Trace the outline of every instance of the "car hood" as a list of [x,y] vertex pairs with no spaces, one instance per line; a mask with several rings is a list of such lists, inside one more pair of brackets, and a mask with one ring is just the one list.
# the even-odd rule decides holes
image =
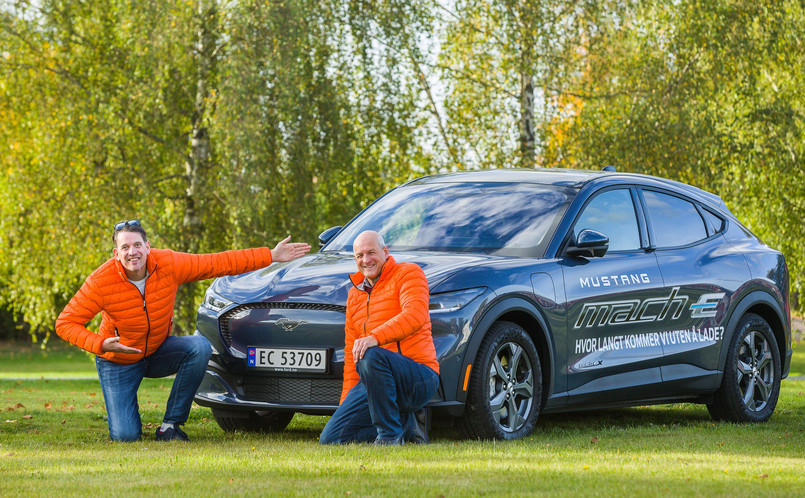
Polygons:
[[[218,294],[237,303],[262,302],[280,302],[345,304],[349,289],[352,285],[348,277],[357,271],[355,261],[350,253],[342,252],[328,252],[309,255],[288,263],[276,263],[266,268],[241,275],[221,277],[213,283],[213,290]],[[393,256],[397,262],[412,262],[424,269],[431,290],[451,275],[479,263],[501,258],[493,256],[474,254],[417,253],[395,252]]]

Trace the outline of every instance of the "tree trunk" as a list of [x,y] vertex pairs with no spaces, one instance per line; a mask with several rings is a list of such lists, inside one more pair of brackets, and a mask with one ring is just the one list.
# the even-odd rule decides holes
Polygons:
[[[196,90],[194,99],[191,126],[190,153],[185,163],[186,187],[182,225],[182,244],[184,250],[193,253],[199,253],[205,249],[202,244],[203,236],[203,196],[206,177],[210,169],[210,139],[206,124],[208,99],[212,82],[217,46],[217,18],[218,14],[215,1],[200,0],[198,7],[198,24],[196,48],[197,64]],[[198,284],[193,282],[180,287],[177,299],[176,319],[174,323],[176,334],[189,334],[193,332],[197,302]]]
[[520,73],[520,111],[521,116],[519,125],[520,133],[521,166],[527,168],[536,167],[534,120],[534,77],[529,73]]
[[205,125],[207,99],[209,95],[210,79],[214,64],[216,42],[215,28],[217,21],[217,10],[215,2],[200,0],[198,7],[198,37],[196,49],[198,60],[196,89],[191,127],[190,155],[185,165],[186,171],[186,184],[185,207],[183,221],[185,249],[191,252],[199,252],[203,227],[202,218],[199,212],[199,203],[206,173],[209,169],[209,159],[210,147],[208,130]]

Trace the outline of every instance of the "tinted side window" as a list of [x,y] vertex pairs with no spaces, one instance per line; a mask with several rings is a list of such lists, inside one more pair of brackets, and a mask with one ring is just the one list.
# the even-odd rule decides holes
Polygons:
[[608,236],[610,241],[609,246],[609,251],[636,250],[640,248],[640,240],[637,220],[632,199],[628,189],[616,189],[604,192],[593,199],[585,207],[575,225],[574,233],[578,234],[582,229],[591,229],[596,230]]
[[713,233],[719,233],[723,230],[724,226],[724,221],[709,211],[703,209],[702,211],[705,217],[709,222],[714,231]]
[[708,234],[703,220],[693,203],[674,196],[652,191],[644,191],[643,193],[653,228],[654,242],[655,247],[671,247],[687,245],[706,238]]

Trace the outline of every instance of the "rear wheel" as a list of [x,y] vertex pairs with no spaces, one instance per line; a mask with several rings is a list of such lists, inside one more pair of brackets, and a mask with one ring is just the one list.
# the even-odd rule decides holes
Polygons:
[[224,431],[229,432],[241,431],[248,432],[279,432],[285,429],[290,422],[295,412],[264,411],[236,412],[212,408],[212,412],[215,419],[218,424]]
[[462,419],[462,429],[467,437],[486,439],[518,439],[530,433],[534,428],[540,410],[542,391],[542,378],[540,360],[533,342],[523,328],[511,322],[498,322],[491,328],[482,342],[472,368],[466,409]]
[[728,353],[721,387],[716,393],[713,402],[707,405],[708,410],[714,419],[736,422],[764,422],[773,414],[779,396],[781,377],[781,364],[779,350],[770,326],[763,318],[754,314],[746,314],[740,321],[731,342]]

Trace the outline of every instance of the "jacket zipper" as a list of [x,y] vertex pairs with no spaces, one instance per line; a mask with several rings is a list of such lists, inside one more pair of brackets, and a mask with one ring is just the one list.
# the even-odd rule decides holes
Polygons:
[[[366,308],[366,315],[367,317],[364,323],[363,332],[363,337],[367,337],[366,329],[366,325],[368,321],[369,317],[369,304],[371,297],[371,293],[367,293]],[[399,354],[402,355],[401,345],[400,341],[396,341]]]
[[366,309],[366,320],[364,321],[363,334],[363,338],[367,337],[366,329],[366,325],[369,319],[369,303],[371,298],[371,294],[367,292]]
[[[143,309],[145,313],[146,317],[147,325],[147,331],[145,341],[145,345],[143,353],[143,358],[147,357],[148,344],[148,340],[150,336],[151,328],[150,321],[150,317],[148,313],[145,296],[145,287],[142,292],[143,304]],[[129,283],[139,290],[136,285],[127,279],[126,279]],[[119,337],[117,327],[115,327],[115,334]]]
[[146,304],[145,295],[145,289],[143,292],[143,309],[145,312],[147,323],[147,331],[144,350],[143,358],[147,357],[148,343],[149,338],[151,329],[150,320]]

